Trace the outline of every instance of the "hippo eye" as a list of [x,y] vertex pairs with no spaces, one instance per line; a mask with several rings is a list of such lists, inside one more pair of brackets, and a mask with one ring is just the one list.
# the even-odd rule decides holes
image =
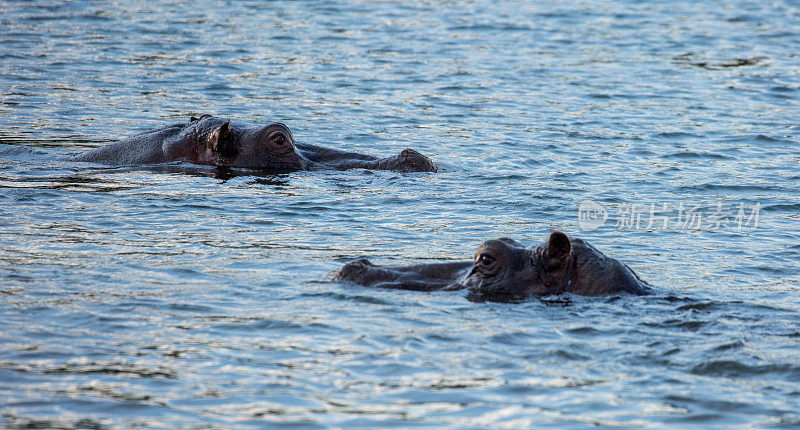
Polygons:
[[478,259],[478,262],[482,264],[487,266],[491,264],[495,261],[495,258],[487,254],[481,254]]
[[271,137],[274,143],[278,145],[283,145],[286,141],[286,137],[281,133],[276,133],[271,136]]

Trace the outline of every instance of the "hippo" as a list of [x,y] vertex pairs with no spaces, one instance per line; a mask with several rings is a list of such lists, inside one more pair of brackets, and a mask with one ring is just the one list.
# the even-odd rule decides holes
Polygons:
[[210,115],[203,115],[199,117],[191,117],[187,123],[178,123],[137,134],[109,145],[88,151],[73,158],[74,161],[121,165],[155,164],[179,161],[223,167],[249,168],[281,173],[304,170],[361,168],[407,172],[433,172],[437,169],[429,159],[413,149],[404,149],[398,155],[384,158],[312,145],[296,144],[291,131],[285,124],[275,123],[259,127],[248,126]]
[[626,265],[605,255],[581,239],[571,238],[561,231],[553,231],[545,244],[532,249],[527,249],[512,239],[502,238],[487,241],[479,246],[473,261],[424,264],[405,266],[377,266],[363,258],[346,264],[332,276],[334,281],[348,281],[367,286],[425,291],[448,291],[464,289],[468,290],[467,299],[472,301],[519,302],[534,297],[569,293],[587,296],[598,296],[622,293],[641,295],[652,293],[651,287]]

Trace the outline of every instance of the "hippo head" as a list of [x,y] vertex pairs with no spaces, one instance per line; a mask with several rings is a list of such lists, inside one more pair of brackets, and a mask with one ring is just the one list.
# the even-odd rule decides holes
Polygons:
[[297,153],[291,130],[283,124],[275,123],[256,128],[244,129],[232,126],[230,122],[207,115],[197,118],[192,118],[184,132],[175,139],[165,141],[163,149],[168,159],[188,161],[195,163],[228,167],[238,167],[258,169],[266,169],[278,172],[304,170],[308,168],[308,161]]
[[305,170],[308,166],[308,161],[297,153],[292,133],[288,127],[280,123],[274,123],[266,126],[245,131],[238,137],[231,133],[227,122],[210,134],[210,139],[216,139],[218,151],[222,161],[228,166],[286,171]]
[[518,302],[532,295],[559,294],[565,281],[572,245],[566,233],[552,232],[546,244],[533,250],[526,249],[518,243],[510,239],[504,238],[486,241],[477,250],[472,269],[461,284],[469,290],[467,298],[474,301]]
[[390,170],[405,172],[434,172],[438,170],[430,159],[415,150],[407,148],[400,152],[397,156],[385,159],[383,168]]

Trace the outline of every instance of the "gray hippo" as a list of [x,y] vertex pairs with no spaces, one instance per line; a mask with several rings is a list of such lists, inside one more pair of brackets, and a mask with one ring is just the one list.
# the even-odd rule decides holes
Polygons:
[[467,298],[474,301],[518,302],[531,297],[569,293],[588,296],[596,296],[620,293],[643,295],[651,292],[651,288],[626,265],[605,255],[581,239],[570,238],[562,232],[553,231],[546,243],[533,249],[527,249],[511,239],[503,238],[487,241],[480,245],[472,262],[458,262],[404,266],[382,266],[374,265],[364,258],[345,264],[332,278],[337,281],[349,281],[368,286],[426,291],[468,289]]
[[328,168],[341,169],[361,168],[410,172],[433,172],[437,169],[428,158],[411,149],[405,149],[398,155],[384,158],[310,145],[296,144],[290,129],[283,124],[275,123],[260,127],[252,127],[209,115],[204,115],[198,118],[193,117],[186,123],[179,123],[137,134],[109,145],[88,151],[75,157],[74,161],[93,162],[118,165],[155,164],[179,161],[224,167],[236,167],[283,172]]

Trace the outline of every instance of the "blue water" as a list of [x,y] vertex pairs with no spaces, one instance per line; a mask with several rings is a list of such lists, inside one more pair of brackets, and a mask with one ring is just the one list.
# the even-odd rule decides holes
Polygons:
[[[615,2],[268,2],[1,2],[0,9],[0,421],[3,427],[85,428],[374,427],[771,427],[800,427],[800,106],[800,5],[793,1],[645,2]],[[382,265],[470,259],[480,241],[505,235],[533,247],[553,228],[562,229],[629,265],[658,291],[647,297],[554,297],[517,304],[470,303],[461,292],[423,293],[372,289],[327,281],[342,263],[363,255]],[[258,124],[279,120],[291,126],[298,141],[385,156],[411,146],[435,160],[441,172],[405,174],[359,170],[225,176],[204,167],[131,168],[72,163],[66,157],[140,131],[206,112]],[[578,207],[588,199],[606,210],[609,220],[594,230],[581,223]],[[694,207],[705,219],[700,225],[678,222],[678,209]],[[651,207],[668,208],[669,229],[649,221]],[[719,203],[727,224],[705,222]],[[632,212],[641,213],[643,223],[627,221]]]

